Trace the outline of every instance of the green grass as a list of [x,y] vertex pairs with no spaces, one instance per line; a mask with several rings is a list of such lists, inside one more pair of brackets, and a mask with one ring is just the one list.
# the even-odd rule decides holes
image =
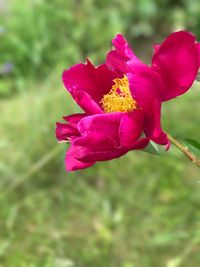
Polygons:
[[[77,111],[76,107],[66,93],[61,84],[57,84],[54,80],[49,80],[48,84],[29,84],[29,92],[19,95],[12,99],[1,101],[0,134],[1,138],[0,143],[1,152],[0,157],[0,267],[157,267],[200,267],[200,171],[174,148],[160,157],[142,152],[132,152],[119,159],[97,164],[93,167],[82,171],[71,173],[65,173],[63,161],[66,148],[64,144],[58,144],[55,139],[54,134],[55,121],[60,120],[62,115]],[[164,104],[163,121],[164,128],[176,137],[192,137],[198,139],[200,130],[198,109],[200,100],[199,89],[199,83],[195,89],[181,98]]]

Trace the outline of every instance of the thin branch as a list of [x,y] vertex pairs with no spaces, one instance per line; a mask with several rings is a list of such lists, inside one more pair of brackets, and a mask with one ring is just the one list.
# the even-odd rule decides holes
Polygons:
[[200,159],[195,156],[192,152],[187,149],[187,147],[186,147],[179,142],[174,138],[171,135],[167,134],[168,138],[182,153],[191,161],[197,165],[200,166]]

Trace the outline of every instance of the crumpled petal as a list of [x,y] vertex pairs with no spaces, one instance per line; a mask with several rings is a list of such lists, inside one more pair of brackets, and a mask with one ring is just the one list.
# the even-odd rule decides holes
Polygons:
[[142,62],[135,56],[135,55],[132,50],[129,46],[126,40],[123,36],[122,34],[117,34],[115,38],[114,38],[112,42],[115,48],[115,50],[110,50],[112,51],[108,52],[106,60],[106,65],[110,66],[111,67],[116,71],[119,73],[123,73],[123,74],[128,72],[128,68],[127,61],[132,60],[138,63],[138,64]]
[[77,126],[77,124],[80,120],[86,116],[88,115],[85,113],[74,113],[76,114],[72,114],[67,116],[63,116],[63,119],[67,122],[74,126]]
[[[110,151],[92,151],[92,148],[91,151],[88,151],[87,148],[83,148],[87,151],[83,153],[81,154],[80,152],[77,156],[77,158],[83,162],[88,163],[89,163],[93,160],[98,161],[104,161],[111,160],[115,158],[117,158],[123,155],[129,151],[127,150],[122,150],[122,149]],[[83,152],[83,150],[81,151]]]
[[76,146],[72,144],[68,150],[66,154],[65,161],[66,172],[67,171],[74,171],[87,168],[93,165],[96,162],[87,162],[87,163],[80,161],[76,158],[77,154],[77,153],[81,151],[82,147]]
[[144,149],[149,143],[150,139],[148,138],[142,138],[137,141],[136,142],[132,147],[131,150],[137,150]]
[[102,132],[101,133],[93,131],[92,132],[84,136],[81,136],[77,138],[73,141],[73,144],[78,145],[76,146],[91,147],[93,150],[98,151],[111,151],[117,147],[115,141],[109,136]]
[[152,59],[152,66],[159,74],[161,76],[164,87],[162,95],[162,101],[169,100],[185,93],[192,85],[197,75],[200,63],[199,56],[199,49],[194,36],[190,33],[185,31],[180,31],[171,34],[161,45],[156,45],[155,53]]
[[57,122],[56,124],[56,128],[55,132],[57,140],[61,142],[65,142],[71,138],[72,136],[76,136],[80,135],[78,130],[77,128],[77,124],[80,120],[86,116],[86,114],[85,113],[79,114],[81,113],[75,113],[77,114],[72,114],[68,116],[64,116],[63,119],[68,122],[68,124],[64,123],[61,123]]
[[129,149],[124,148],[120,148],[115,150],[107,151],[108,150],[103,150],[99,151],[95,149],[96,148],[91,146],[89,147],[82,147],[82,149],[77,153],[76,157],[83,162],[89,163],[92,161],[104,161],[109,160],[120,157],[128,152],[130,151],[128,150],[136,150],[145,148],[148,144],[149,143],[149,139],[147,138],[141,138],[141,139],[135,142],[133,146]]
[[140,149],[144,147],[148,144],[149,140],[148,138],[142,138],[140,141],[139,138],[143,129],[143,122],[144,116],[142,110],[136,110],[130,113],[122,113],[118,112],[114,113],[100,114],[88,116],[82,119],[78,124],[78,129],[81,136],[73,140],[73,145],[81,148],[79,151],[78,149],[75,157],[80,161],[89,163],[92,162],[108,160],[119,157],[124,154],[133,149]]
[[114,143],[118,144],[119,146],[119,131],[120,121],[123,114],[124,113],[117,112],[115,113],[110,113],[98,114],[90,116],[88,116],[82,119],[78,125],[79,132],[80,132],[82,136],[84,136],[93,135],[95,139],[95,135],[102,134],[102,133],[112,139]]
[[113,81],[117,76],[115,72],[110,69],[104,64],[97,67],[94,67],[88,59],[86,64],[81,63],[74,66],[63,72],[62,78],[65,86],[79,106],[87,113],[92,114],[99,113],[103,112],[99,104],[102,99],[104,94],[108,93],[112,87]]
[[56,125],[56,129],[55,132],[57,140],[61,142],[64,142],[71,138],[72,136],[79,135],[79,134],[78,130],[74,127],[68,124],[58,123],[57,121]]

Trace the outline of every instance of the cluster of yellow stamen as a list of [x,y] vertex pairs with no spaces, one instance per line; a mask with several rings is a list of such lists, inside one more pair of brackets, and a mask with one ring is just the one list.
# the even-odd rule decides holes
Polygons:
[[103,98],[100,103],[101,103],[103,108],[106,113],[117,112],[130,112],[138,108],[137,102],[132,98],[129,88],[129,84],[127,76],[123,75],[125,76],[122,78],[117,78],[113,80],[114,84],[111,89],[109,93],[103,96]]

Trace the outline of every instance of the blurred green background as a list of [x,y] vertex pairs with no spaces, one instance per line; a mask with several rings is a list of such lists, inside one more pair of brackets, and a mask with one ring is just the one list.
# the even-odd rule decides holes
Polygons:
[[[125,0],[34,0],[0,0],[0,159],[0,267],[169,267],[200,267],[200,170],[186,159],[174,148],[160,157],[141,152],[131,152],[120,159],[98,164],[89,169],[73,173],[66,173],[63,161],[67,145],[57,143],[54,135],[55,121],[61,121],[61,116],[79,111],[62,85],[61,78],[62,71],[71,65],[81,61],[88,57],[97,64],[104,61],[106,52],[111,48],[111,40],[117,32],[122,32],[132,45],[135,51],[145,62],[150,63],[152,51],[151,45],[159,42],[171,32],[178,29],[187,29],[192,31],[200,41],[200,2],[196,0]],[[189,137],[199,140],[200,123],[199,118],[200,85],[196,82],[188,94],[163,105],[163,128],[174,136],[182,138]]]

